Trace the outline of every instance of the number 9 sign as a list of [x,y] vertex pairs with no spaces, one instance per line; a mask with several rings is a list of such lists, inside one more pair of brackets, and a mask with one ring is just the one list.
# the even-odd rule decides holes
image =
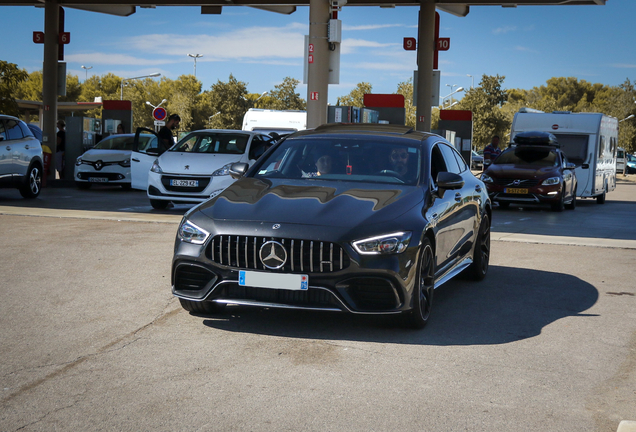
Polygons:
[[405,37],[403,42],[403,46],[405,50],[416,50],[416,39],[411,37]]

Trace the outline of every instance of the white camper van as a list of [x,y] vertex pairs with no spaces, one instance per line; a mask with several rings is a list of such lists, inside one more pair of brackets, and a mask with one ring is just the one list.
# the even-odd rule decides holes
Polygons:
[[251,131],[256,131],[268,134],[271,132],[275,132],[280,135],[287,134],[306,129],[307,119],[307,115],[306,111],[287,110],[274,110],[250,108],[244,116],[242,130]]
[[604,203],[607,192],[613,191],[616,186],[616,161],[618,137],[618,119],[599,113],[546,112],[523,108],[516,113],[512,124],[510,141],[512,141],[517,133],[529,131],[543,131],[552,133],[557,137],[561,150],[567,156],[568,160],[578,166],[575,171],[578,183],[577,196],[585,198],[596,198],[599,204]]

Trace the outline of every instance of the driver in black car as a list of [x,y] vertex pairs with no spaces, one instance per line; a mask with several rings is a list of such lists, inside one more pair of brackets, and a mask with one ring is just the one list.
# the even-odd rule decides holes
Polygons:
[[409,154],[407,148],[403,147],[396,147],[391,151],[390,160],[392,170],[399,174],[402,178],[406,178],[408,173],[408,168]]

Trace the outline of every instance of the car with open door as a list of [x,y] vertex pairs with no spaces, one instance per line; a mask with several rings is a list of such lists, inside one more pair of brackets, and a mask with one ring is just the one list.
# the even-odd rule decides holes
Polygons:
[[[162,154],[155,148],[149,147],[144,150],[139,145],[133,155],[139,162],[132,161],[142,170],[152,161],[147,172],[147,193],[153,208],[164,209],[171,203],[200,203],[215,196],[235,181],[230,175],[229,169],[232,164],[239,162],[253,164],[274,142],[271,136],[258,132],[235,130],[218,130],[210,129],[191,132]],[[153,132],[146,129],[145,131],[157,135]]]
[[246,163],[234,163],[228,169],[236,181],[211,199],[190,210],[183,218],[178,229],[172,266],[172,291],[186,310],[196,313],[219,313],[227,305],[238,305],[400,316],[409,327],[421,328],[428,322],[435,289],[462,272],[480,281],[487,275],[490,253],[491,204],[484,183],[472,174],[468,165],[450,143],[440,136],[402,126],[370,124],[333,124],[294,133],[276,144],[251,166]]

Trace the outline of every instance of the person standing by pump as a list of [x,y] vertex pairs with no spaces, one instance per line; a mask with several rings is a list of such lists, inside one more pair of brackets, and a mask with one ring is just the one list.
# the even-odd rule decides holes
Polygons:
[[483,156],[484,160],[484,169],[489,165],[501,154],[501,149],[499,148],[499,144],[500,138],[496,134],[492,139],[491,143],[484,148]]
[[65,121],[60,119],[57,123],[58,132],[57,133],[56,151],[55,160],[56,171],[57,171],[60,179],[64,179],[64,161],[66,138],[65,125]]
[[168,119],[166,123],[158,132],[159,141],[158,145],[159,153],[160,155],[174,145],[174,136],[172,131],[179,128],[180,122],[180,116],[177,114],[171,114]]

